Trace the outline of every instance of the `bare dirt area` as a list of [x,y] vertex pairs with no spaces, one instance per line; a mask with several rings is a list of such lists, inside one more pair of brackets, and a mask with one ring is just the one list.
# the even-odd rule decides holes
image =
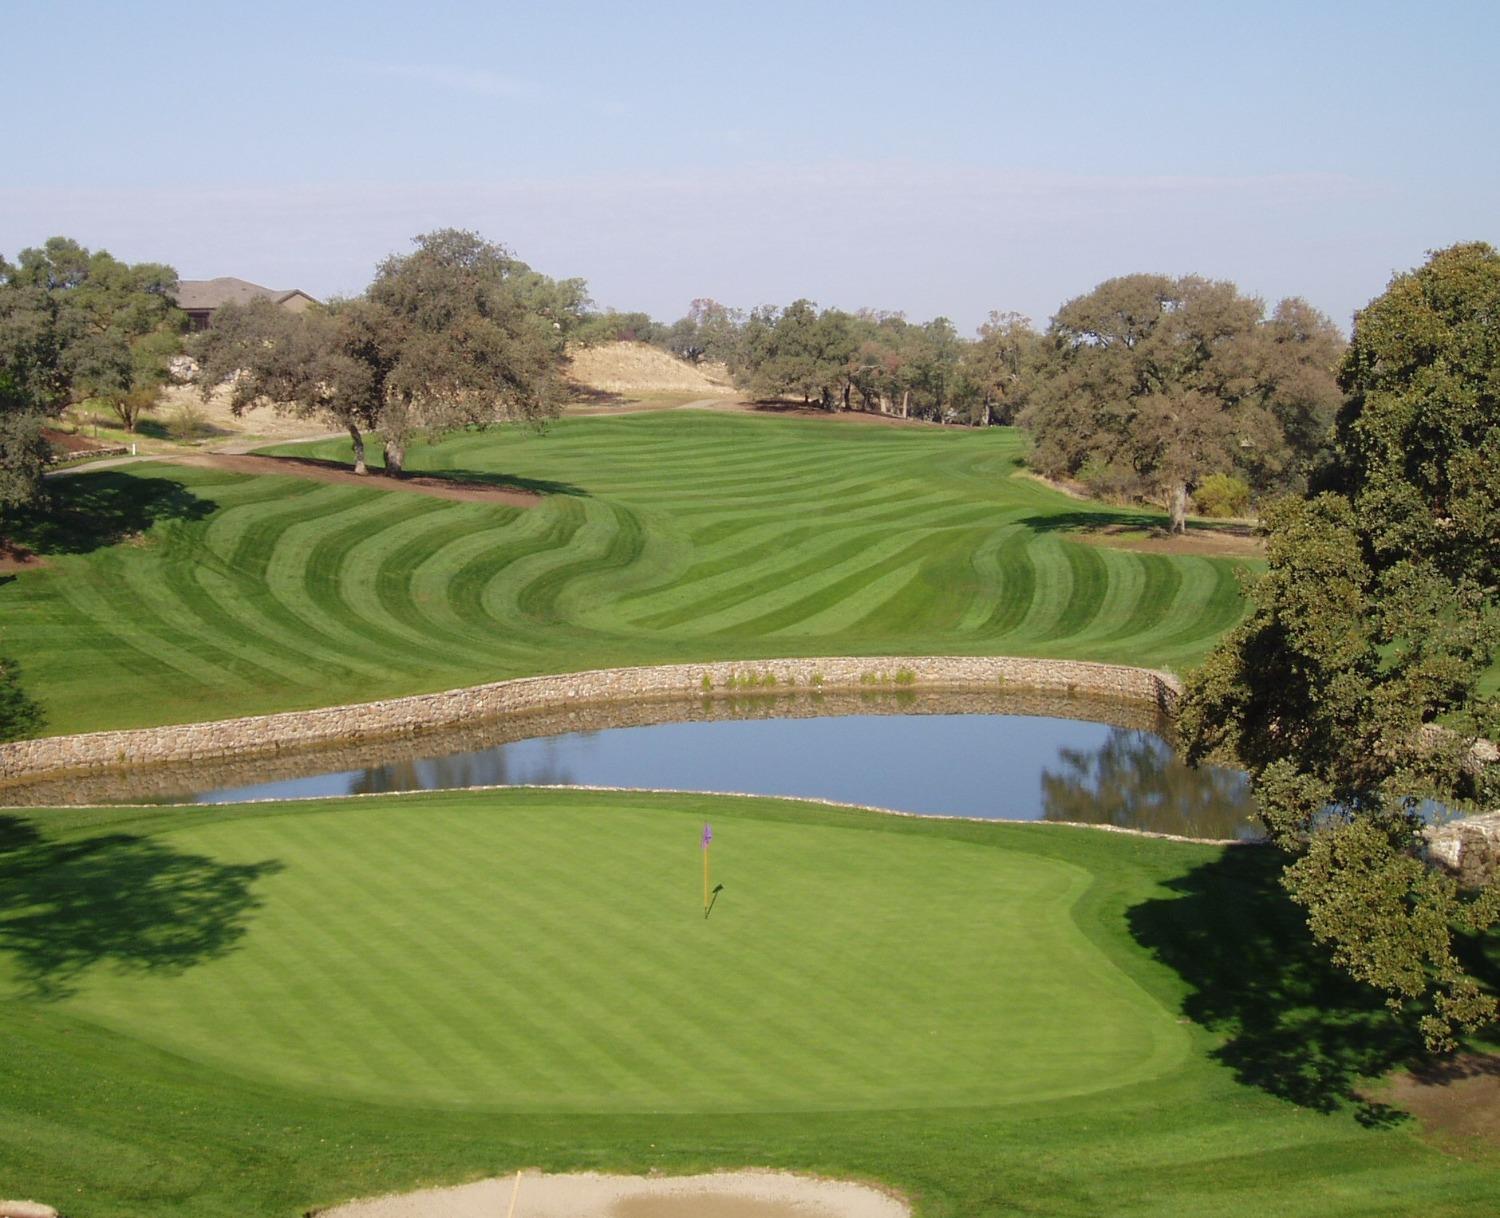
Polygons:
[[1137,526],[1116,524],[1067,533],[1068,539],[1091,545],[1148,553],[1218,557],[1256,558],[1264,555],[1264,541],[1245,525],[1228,525],[1215,527],[1191,526],[1186,534],[1173,534],[1161,529],[1144,530]]
[[909,1218],[910,1208],[894,1196],[867,1185],[767,1171],[744,1171],[682,1177],[648,1176],[614,1176],[591,1173],[549,1175],[535,1172],[448,1188],[433,1189],[354,1202],[319,1211],[319,1218],[488,1218],[513,1212],[515,1218]]
[[1416,1117],[1425,1129],[1440,1140],[1454,1145],[1476,1144],[1480,1147],[1500,1148],[1500,1054],[1468,1053],[1428,1064],[1396,1076],[1377,1098]]
[[102,444],[95,440],[84,435],[52,428],[43,428],[41,435],[60,460],[69,460],[92,455],[111,455],[126,451],[122,446],[113,444]]
[[45,560],[23,546],[0,537],[0,574],[10,574],[37,569],[45,565]]
[[525,489],[421,475],[408,475],[397,479],[374,471],[365,475],[357,475],[351,467],[339,463],[310,458],[280,457],[222,453],[196,453],[168,458],[172,463],[201,468],[213,468],[241,474],[291,476],[323,482],[360,485],[374,489],[419,494],[453,501],[502,503],[519,507],[534,507],[542,498],[541,494]]

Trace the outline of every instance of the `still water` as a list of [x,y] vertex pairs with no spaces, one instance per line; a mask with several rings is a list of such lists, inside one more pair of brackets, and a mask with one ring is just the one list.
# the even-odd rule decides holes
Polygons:
[[1230,769],[1186,767],[1163,736],[1150,730],[1070,718],[1011,714],[889,713],[669,722],[553,734],[473,748],[259,782],[174,791],[168,798],[200,803],[498,785],[591,785],[736,792],[762,795],[814,797],[925,814],[1098,823],[1209,838],[1253,837],[1253,810],[1244,775]]

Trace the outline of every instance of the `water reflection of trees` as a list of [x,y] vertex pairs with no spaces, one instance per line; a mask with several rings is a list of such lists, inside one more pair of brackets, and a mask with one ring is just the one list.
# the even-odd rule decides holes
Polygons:
[[490,749],[425,759],[407,759],[358,771],[350,783],[350,794],[365,794],[407,791],[513,785],[572,785],[575,781],[570,770],[550,756],[517,767],[509,746],[501,745]]
[[1043,818],[1053,821],[1112,824],[1124,828],[1220,839],[1255,836],[1254,807],[1246,777],[1239,772],[1208,766],[1195,769],[1186,765],[1164,739],[1150,732],[1112,727],[1104,744],[1096,750],[1064,748],[1059,751],[1060,768],[1042,771]]

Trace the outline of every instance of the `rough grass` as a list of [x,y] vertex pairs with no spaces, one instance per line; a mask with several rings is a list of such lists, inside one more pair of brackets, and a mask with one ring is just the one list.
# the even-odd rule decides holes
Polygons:
[[[0,585],[5,652],[16,655],[55,732],[185,721],[376,698],[522,675],[636,663],[827,654],[1034,654],[1180,667],[1192,664],[1241,613],[1236,560],[1108,550],[1071,541],[1069,532],[1143,515],[1079,503],[1015,476],[1022,439],[1010,430],[892,430],[692,411],[563,421],[541,437],[512,431],[465,434],[411,453],[412,468],[530,486],[549,493],[537,508],[450,502],[353,486],[154,464],[77,476],[56,485],[61,508],[19,535],[50,564]],[[330,441],[289,451],[339,457],[347,447]]]
[[[0,1030],[8,1049],[0,1084],[0,1177],[8,1193],[36,1196],[90,1217],[292,1215],[345,1197],[534,1167],[678,1171],[756,1164],[875,1179],[912,1195],[921,1215],[1472,1215],[1500,1190],[1500,1161],[1443,1156],[1393,1113],[1352,1100],[1359,1073],[1382,1073],[1409,1048],[1369,999],[1349,991],[1302,941],[1261,849],[1222,850],[1052,827],[921,821],[766,800],[513,790],[183,811],[58,811],[0,815]],[[726,885],[710,919],[702,918],[698,833],[713,821],[715,878]]]

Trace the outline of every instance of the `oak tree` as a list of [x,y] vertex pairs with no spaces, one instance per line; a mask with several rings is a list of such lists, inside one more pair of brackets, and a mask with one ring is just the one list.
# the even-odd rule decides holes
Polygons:
[[1181,727],[1195,759],[1227,750],[1249,769],[1268,834],[1291,855],[1285,885],[1306,911],[1311,932],[1352,975],[1385,992],[1391,1009],[1417,1019],[1430,1045],[1439,1049],[1497,1017],[1496,1003],[1466,962],[1465,943],[1500,921],[1500,885],[1468,891],[1423,860],[1424,827],[1433,812],[1486,810],[1500,805],[1500,766],[1483,764],[1483,739],[1500,736],[1500,703],[1483,684],[1500,651],[1500,253],[1473,243],[1439,251],[1417,271],[1395,277],[1386,292],[1358,315],[1339,379],[1346,396],[1320,494],[1278,503],[1266,515],[1268,573],[1249,589],[1250,613],[1189,680]]
[[[1315,426],[1299,426],[1304,415],[1321,409],[1326,424],[1338,395],[1334,379],[1338,347],[1325,341],[1338,333],[1302,302],[1283,302],[1271,323],[1263,323],[1263,305],[1228,282],[1143,274],[1112,279],[1062,306],[1050,325],[1034,388],[1020,419],[1036,439],[1032,463],[1048,475],[1089,476],[1105,492],[1162,499],[1169,506],[1173,530],[1184,531],[1189,493],[1208,474],[1261,469],[1263,488],[1285,467],[1309,465],[1322,441]],[[1306,330],[1315,340],[1297,341]]]

